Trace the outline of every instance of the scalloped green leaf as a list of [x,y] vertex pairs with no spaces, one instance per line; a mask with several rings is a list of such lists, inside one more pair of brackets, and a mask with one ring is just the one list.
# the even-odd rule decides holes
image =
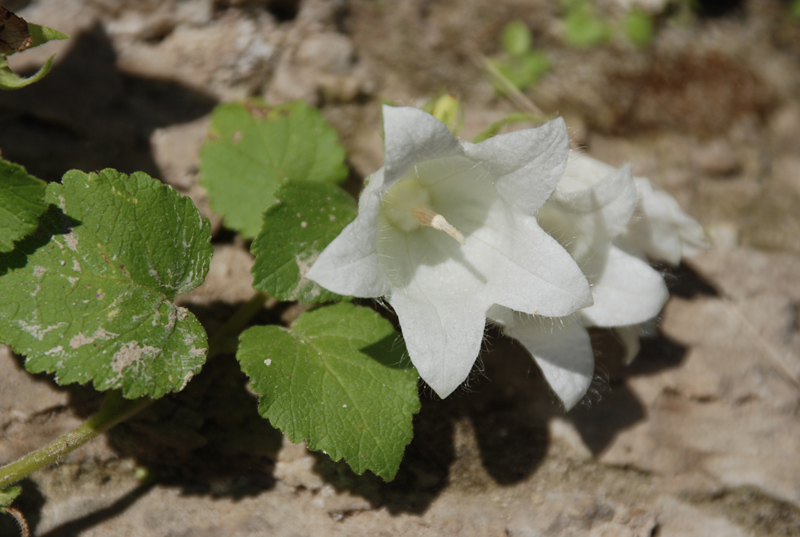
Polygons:
[[357,474],[369,470],[387,481],[394,479],[406,446],[412,439],[412,417],[420,408],[417,387],[418,374],[409,361],[401,338],[390,323],[371,309],[343,303],[303,313],[289,330],[276,326],[253,327],[242,334],[237,357],[243,370],[250,378],[252,388],[259,396],[259,413],[287,435],[292,442],[306,440],[310,449],[325,451],[334,461],[344,458]]
[[38,226],[38,218],[47,210],[47,205],[43,200],[46,186],[45,182],[28,174],[22,166],[8,162],[0,159],[0,253],[13,250],[15,242],[35,231]]
[[209,137],[201,151],[201,183],[207,190],[212,208],[224,218],[226,225],[248,238],[255,238],[262,226],[262,212],[275,201],[274,193],[283,182],[294,181],[339,183],[346,178],[348,171],[344,161],[345,152],[338,139],[338,134],[326,121],[319,111],[301,102],[272,107],[259,100],[250,100],[243,103],[231,103],[218,106],[212,115]]
[[212,253],[209,222],[201,217],[190,200],[142,172],[128,176],[113,170],[104,170],[98,174],[70,171],[61,182],[48,184],[44,200],[52,205],[41,219],[40,230],[17,244],[17,249],[0,257],[0,339],[26,358],[26,368],[33,373],[53,371],[59,384],[92,382],[97,390],[121,389],[126,398],[159,397],[168,392],[180,390],[203,365],[208,349],[205,331],[191,312],[172,303],[177,295],[199,286],[207,273]]
[[252,269],[255,288],[269,293],[280,300],[308,303],[332,301],[343,298],[304,278],[304,274],[324,249],[357,215],[357,204],[347,193],[335,185],[324,183],[298,183],[284,184],[276,194],[278,200],[264,213],[262,230],[250,248],[256,260]]

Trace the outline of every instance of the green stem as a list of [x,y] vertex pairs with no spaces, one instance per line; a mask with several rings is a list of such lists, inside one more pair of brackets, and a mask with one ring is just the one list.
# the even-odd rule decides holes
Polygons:
[[[234,352],[238,343],[238,336],[248,324],[252,318],[263,308],[268,296],[258,291],[250,300],[242,305],[229,319],[223,326],[221,326],[209,340],[209,358],[213,357],[228,351]],[[231,344],[233,337],[237,339]]]
[[[41,448],[7,465],[0,468],[0,490],[10,486],[31,474],[51,464],[117,424],[129,418],[154,402],[151,398],[128,400],[123,398],[120,391],[114,390],[108,392],[99,411],[80,426]],[[257,293],[252,299],[240,307],[237,311],[215,334],[209,341],[209,357],[216,355],[228,350],[228,341],[234,336],[238,335],[256,313],[261,310],[267,298],[263,293]]]
[[85,423],[43,447],[30,453],[14,462],[0,468],[0,490],[7,487],[26,477],[30,474],[47,466],[81,446],[118,423],[126,419],[152,403],[152,399],[146,398],[131,400],[123,399],[120,390],[109,391],[98,413],[88,419]]

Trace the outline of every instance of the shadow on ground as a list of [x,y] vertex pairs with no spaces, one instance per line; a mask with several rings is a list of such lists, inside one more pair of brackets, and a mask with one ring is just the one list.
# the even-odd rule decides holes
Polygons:
[[[548,422],[563,412],[540,373],[522,346],[490,329],[489,348],[482,356],[482,370],[471,379],[468,390],[460,391],[443,401],[423,389],[421,412],[415,417],[414,436],[395,480],[388,484],[372,474],[355,475],[343,460],[335,464],[325,454],[316,454],[315,471],[336,489],[361,496],[375,508],[386,508],[389,512],[423,514],[446,486],[486,488],[486,476],[498,486],[508,486],[528,479],[543,462],[550,444]],[[110,440],[121,457],[135,457],[138,464],[147,467],[160,485],[180,488],[185,493],[239,498],[266,492],[275,487],[274,466],[284,437],[257,414],[257,398],[246,390],[247,380],[233,356],[223,355],[211,360],[182,393],[166,396],[140,414],[109,431]],[[609,330],[592,333],[597,359],[597,375],[586,402],[566,414],[594,455],[603,452],[617,434],[646,418],[644,407],[625,382],[628,377],[657,374],[680,365],[685,357],[685,348],[663,336],[644,340],[639,357],[629,368],[621,365],[622,347]],[[49,537],[72,534],[115,516],[145,494],[148,486],[140,486],[105,509],[69,522],[50,532]],[[713,288],[684,266],[666,276],[681,295],[714,294]],[[101,397],[87,387],[69,387],[70,405],[86,417],[96,410]],[[212,327],[231,315],[236,306],[217,303],[192,310],[207,326]],[[258,324],[275,323],[280,312],[265,310]],[[42,505],[28,505],[25,512],[35,522]]]
[[142,170],[155,178],[161,175],[151,152],[150,137],[155,129],[174,124],[188,122],[208,114],[216,104],[215,99],[198,91],[170,81],[144,78],[120,72],[116,66],[116,55],[109,39],[102,27],[98,26],[73,38],[74,44],[62,59],[42,81],[20,90],[3,93],[0,102],[0,148],[5,159],[24,165],[31,174],[50,181],[57,181],[69,169],[93,171],[111,167],[128,174]]
[[122,513],[148,492],[152,488],[153,484],[144,484],[137,487],[118,499],[110,505],[104,508],[55,527],[46,533],[38,536],[41,537],[71,537],[76,535],[80,535],[82,531],[107,521]]

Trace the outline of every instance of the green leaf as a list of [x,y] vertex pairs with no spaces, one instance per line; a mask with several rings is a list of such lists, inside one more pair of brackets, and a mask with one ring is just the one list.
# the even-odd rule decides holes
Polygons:
[[790,6],[790,14],[794,17],[798,19],[800,19],[800,0],[793,0]]
[[532,42],[531,32],[528,26],[520,20],[511,22],[504,27],[501,36],[501,45],[504,51],[510,56],[521,56],[531,50]]
[[44,201],[54,204],[41,219],[40,231],[18,243],[15,251],[0,256],[0,338],[18,353],[26,355],[26,368],[31,372],[55,372],[59,384],[92,382],[97,390],[122,389],[125,398],[155,397],[181,389],[202,366],[207,352],[206,333],[191,312],[172,303],[176,296],[197,287],[205,278],[212,253],[208,220],[202,219],[191,201],[143,173],[135,173],[128,177],[114,170],[103,170],[99,175],[73,171],[66,173],[61,184],[48,184]]
[[624,21],[624,27],[627,37],[637,46],[643,48],[649,45],[653,40],[655,29],[653,18],[644,11],[639,9],[634,9],[627,14]]
[[5,60],[0,61],[0,89],[18,89],[31,84],[41,79],[48,74],[52,66],[55,56],[53,54],[36,73],[27,78],[21,77],[12,71],[8,66]]
[[252,101],[219,105],[213,112],[209,137],[201,151],[201,180],[209,195],[211,207],[223,217],[227,226],[237,231],[247,238],[254,238],[261,228],[261,218],[263,211],[273,203],[275,190],[286,181],[302,181],[340,183],[347,175],[348,171],[344,163],[345,153],[339,142],[337,133],[325,120],[319,111],[301,102],[271,108],[261,101]]
[[69,36],[54,29],[30,23],[27,23],[27,27],[33,41],[33,42],[30,48],[36,47],[51,41],[68,39]]
[[280,300],[307,303],[332,301],[342,298],[304,278],[304,274],[324,249],[357,215],[357,207],[353,199],[338,186],[326,183],[297,183],[284,184],[276,194],[278,199],[264,214],[262,230],[251,246],[251,251],[256,259],[252,270],[255,288],[268,293]]
[[307,441],[310,449],[325,451],[334,461],[344,458],[357,474],[369,470],[388,481],[396,475],[405,447],[412,439],[412,417],[419,409],[416,371],[407,360],[401,338],[389,322],[370,309],[343,303],[303,313],[289,330],[276,326],[253,327],[242,334],[237,357],[244,372],[250,377],[253,390],[260,395],[259,413],[287,435],[292,442]]
[[3,508],[10,506],[21,493],[22,491],[22,487],[17,485],[2,489],[0,489],[0,512],[3,512]]
[[14,247],[14,242],[19,240],[36,230],[38,226],[38,218],[47,210],[47,205],[43,199],[46,187],[46,183],[28,174],[22,166],[0,160],[0,253],[11,251]]

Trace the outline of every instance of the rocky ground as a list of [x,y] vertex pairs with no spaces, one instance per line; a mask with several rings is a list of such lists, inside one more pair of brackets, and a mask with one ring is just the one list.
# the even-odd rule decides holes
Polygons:
[[[248,246],[221,227],[198,185],[198,153],[215,103],[259,94],[276,103],[302,98],[320,107],[348,146],[352,186],[382,163],[379,102],[417,105],[439,91],[457,92],[466,102],[465,139],[515,108],[496,96],[473,59],[499,53],[498,33],[510,20],[525,20],[554,67],[527,95],[543,109],[565,115],[575,142],[589,154],[618,166],[625,162],[669,192],[706,227],[715,247],[665,274],[673,292],[653,337],[630,367],[621,367],[619,344],[605,332],[594,333],[598,357],[597,380],[581,406],[564,415],[530,360],[518,346],[494,333],[468,388],[442,402],[425,390],[413,440],[397,479],[389,485],[288,442],[260,419],[233,357],[215,359],[187,388],[23,482],[26,491],[18,503],[39,536],[451,535],[524,536],[800,536],[800,322],[800,21],[786,16],[787,3],[778,1],[702,2],[704,15],[687,24],[662,14],[653,47],[640,51],[622,40],[583,51],[565,47],[557,3],[540,0],[137,0],[37,0],[3,2],[30,21],[58,28],[73,37],[11,59],[18,70],[30,69],[58,51],[57,65],[45,80],[25,90],[0,95],[0,150],[41,178],[56,179],[69,168],[144,170],[191,196],[215,227],[215,255],[208,281],[185,300],[211,331],[251,295]],[[57,387],[49,377],[26,374],[18,357],[0,349],[0,462],[9,461],[73,428],[98,407],[99,397],[88,387]],[[613,18],[629,3],[658,9],[658,0],[604,0],[596,3]],[[264,319],[293,315],[285,305],[270,303]],[[15,535],[12,521],[0,518],[0,535]]]

